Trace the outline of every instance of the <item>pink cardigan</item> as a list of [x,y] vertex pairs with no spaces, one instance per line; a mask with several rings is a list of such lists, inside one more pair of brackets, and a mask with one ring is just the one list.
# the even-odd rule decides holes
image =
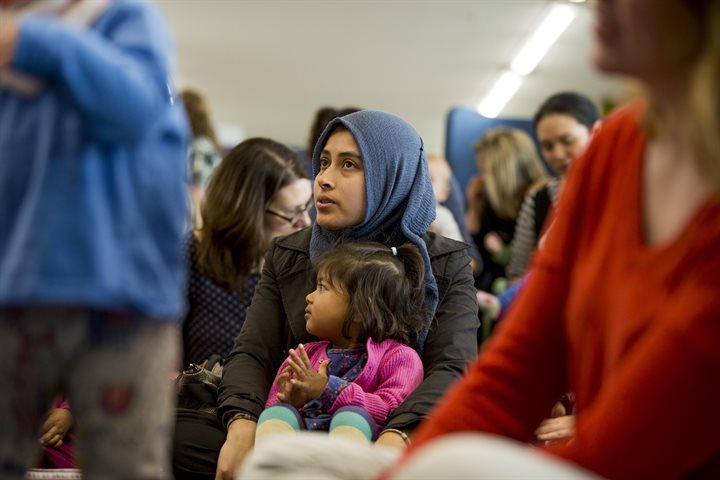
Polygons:
[[[368,360],[361,374],[341,392],[328,412],[332,414],[340,408],[346,406],[356,406],[365,409],[372,417],[378,426],[382,427],[386,422],[387,416],[405,400],[423,380],[424,372],[422,363],[417,352],[410,347],[395,340],[387,340],[377,343],[370,339],[367,342]],[[326,352],[330,341],[319,341],[303,345],[313,366],[317,371],[321,361],[329,359]],[[276,376],[269,394],[266,407],[278,402],[277,395],[279,391]],[[287,359],[279,368],[278,376],[287,364]]]

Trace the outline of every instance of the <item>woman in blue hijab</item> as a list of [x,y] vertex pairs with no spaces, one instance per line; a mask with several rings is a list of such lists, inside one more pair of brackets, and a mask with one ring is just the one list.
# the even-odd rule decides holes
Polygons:
[[227,431],[217,462],[217,478],[231,478],[253,444],[256,421],[263,408],[275,374],[292,347],[317,340],[305,331],[305,296],[315,289],[312,260],[338,242],[377,241],[391,247],[410,241],[418,247],[425,261],[425,306],[428,313],[426,329],[420,334],[417,344],[425,370],[424,382],[389,417],[377,442],[403,447],[407,437],[452,382],[460,376],[468,362],[476,356],[478,319],[473,278],[466,245],[426,232],[435,217],[435,203],[422,140],[413,127],[399,117],[384,112],[364,110],[333,120],[320,137],[313,154],[314,200],[317,213],[316,223],[311,227],[275,241],[267,254],[262,276],[242,330],[226,363],[220,388],[218,420]]
[[[427,246],[423,238],[435,217],[435,202],[422,140],[413,127],[399,117],[383,112],[367,110],[336,119],[330,123],[319,139],[313,156],[314,196],[317,215],[310,241],[310,258],[315,258],[335,242],[350,240],[373,240],[391,246],[410,241],[418,247],[425,261],[426,307],[429,312],[435,312],[438,300],[437,286],[431,267]],[[432,315],[428,319],[429,326]]]

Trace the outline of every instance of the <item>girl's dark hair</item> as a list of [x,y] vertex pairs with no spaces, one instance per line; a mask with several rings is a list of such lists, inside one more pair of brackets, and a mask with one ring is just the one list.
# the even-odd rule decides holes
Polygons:
[[252,138],[242,142],[227,154],[212,174],[201,211],[203,223],[198,248],[198,261],[201,271],[219,285],[229,290],[237,289],[253,269],[257,268],[266,253],[270,240],[265,234],[264,221],[267,206],[279,190],[299,179],[309,178],[306,168],[295,152],[284,145],[266,138]]
[[398,246],[395,255],[390,247],[375,242],[346,242],[337,245],[318,257],[315,263],[315,269],[331,287],[339,290],[348,296],[349,302],[348,314],[343,324],[342,334],[349,339],[353,322],[360,322],[360,334],[358,340],[363,341],[370,338],[377,343],[387,339],[394,339],[415,347],[418,335],[425,325],[427,316],[423,306],[425,293],[424,276],[424,262],[420,253],[415,245],[408,243]]
[[340,117],[359,111],[361,109],[354,107],[346,107],[339,109],[331,107],[322,107],[316,111],[308,139],[307,151],[307,155],[311,158],[316,144],[322,133],[330,122],[335,118]]
[[533,121],[535,130],[539,123],[545,116],[553,114],[560,114],[572,117],[579,123],[591,130],[600,117],[599,111],[594,103],[587,97],[581,94],[573,92],[560,92],[548,98],[539,108],[535,114]]

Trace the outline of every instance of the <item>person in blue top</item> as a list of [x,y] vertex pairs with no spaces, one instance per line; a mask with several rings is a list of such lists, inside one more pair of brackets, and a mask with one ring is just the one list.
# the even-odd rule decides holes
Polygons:
[[182,316],[185,276],[181,243],[186,227],[186,153],[189,134],[183,106],[174,100],[169,81],[172,46],[164,20],[149,2],[130,0],[54,0],[0,1],[0,426],[0,479],[20,479],[38,451],[37,434],[57,388],[66,393],[76,419],[78,456],[84,478],[169,478],[168,436],[172,423],[173,393],[169,387],[171,373],[179,363],[178,320]]

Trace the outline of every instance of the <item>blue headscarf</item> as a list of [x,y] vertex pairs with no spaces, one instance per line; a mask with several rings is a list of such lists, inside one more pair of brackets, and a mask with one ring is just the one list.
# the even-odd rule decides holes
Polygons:
[[436,202],[433,192],[421,137],[412,126],[398,116],[379,111],[364,110],[332,120],[321,135],[315,147],[313,155],[313,172],[316,177],[319,171],[319,156],[334,128],[342,125],[352,134],[359,148],[364,170],[366,201],[365,217],[360,224],[341,230],[328,230],[314,223],[310,244],[310,257],[315,258],[336,242],[345,240],[376,241],[391,247],[409,241],[417,246],[425,262],[425,307],[428,314],[427,325],[418,338],[419,349],[423,345],[438,303],[438,289],[431,267],[429,255],[423,237],[434,220]]

